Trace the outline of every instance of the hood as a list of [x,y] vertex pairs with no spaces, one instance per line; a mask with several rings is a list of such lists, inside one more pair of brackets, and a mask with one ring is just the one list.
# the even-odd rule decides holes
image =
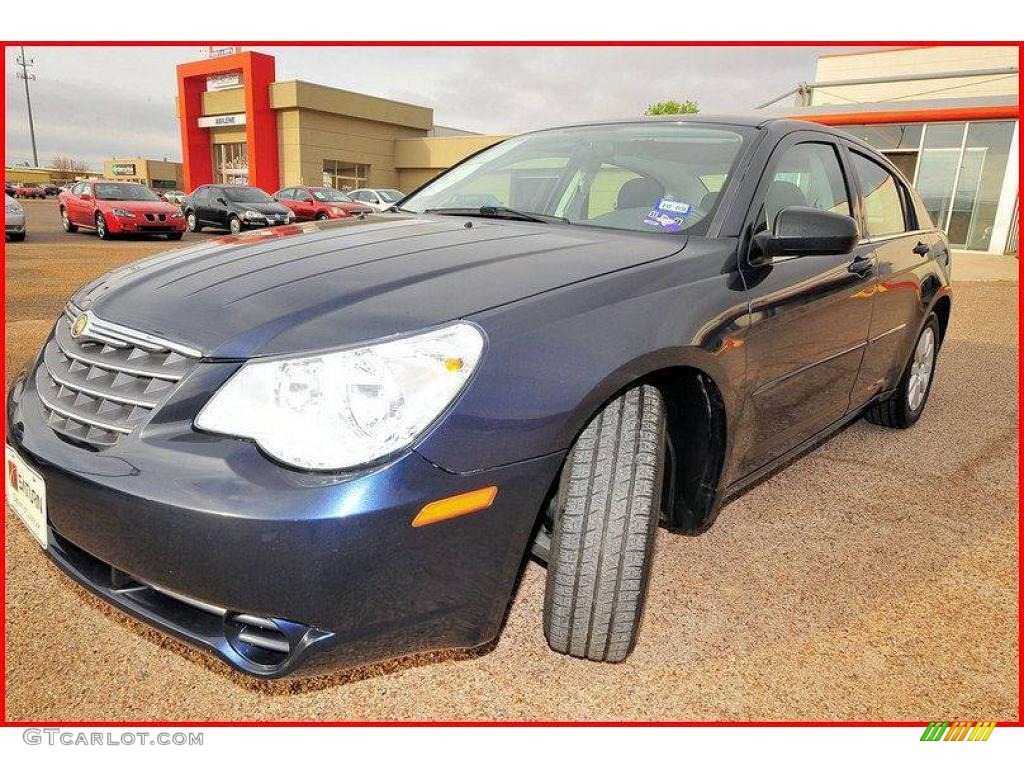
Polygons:
[[110,210],[114,208],[119,208],[127,210],[137,214],[156,213],[170,214],[176,212],[180,207],[163,201],[143,201],[121,200],[98,200],[97,204],[106,210]]
[[166,252],[114,270],[80,289],[73,299],[81,309],[92,309],[99,317],[201,349],[208,358],[234,358],[322,350],[433,326],[568,284],[672,255],[685,246],[685,239],[666,235],[623,233],[584,227],[474,219],[442,216],[375,215],[366,219],[344,219],[322,224],[289,225],[206,241],[193,247]]
[[290,213],[290,209],[283,205],[275,202],[259,203],[247,203],[238,202],[230,204],[241,210],[252,210],[264,214],[268,213],[278,215],[285,215]]

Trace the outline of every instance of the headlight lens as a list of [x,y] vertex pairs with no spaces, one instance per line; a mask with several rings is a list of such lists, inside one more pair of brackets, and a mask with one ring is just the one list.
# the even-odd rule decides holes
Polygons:
[[171,214],[171,218],[182,218],[185,216],[184,215],[183,211],[179,208]]
[[128,210],[121,208],[112,208],[112,214],[117,217],[122,218],[135,218],[135,214]]
[[483,333],[474,325],[460,322],[437,330],[367,346],[300,358],[253,360],[243,365],[218,391],[197,416],[195,426],[201,430],[252,439],[267,453],[284,463],[304,469],[335,470],[359,466],[394,453],[410,445],[455,400],[479,363],[484,347]]
[[260,219],[264,218],[262,214],[256,211],[251,210],[247,210],[242,212],[242,218],[249,220],[253,220]]

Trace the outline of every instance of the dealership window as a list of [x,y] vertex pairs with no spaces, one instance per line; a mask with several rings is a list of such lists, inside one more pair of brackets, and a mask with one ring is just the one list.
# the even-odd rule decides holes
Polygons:
[[323,186],[344,191],[367,186],[369,175],[369,165],[346,163],[333,160],[323,160],[323,177],[322,182]]
[[233,184],[246,185],[249,181],[248,156],[247,144],[243,142],[214,145],[215,177],[220,184]]
[[1013,120],[918,124],[857,125],[843,126],[844,130],[881,151],[916,188],[936,225],[946,231],[953,246],[973,250],[989,250],[992,246],[993,229],[1015,125]]

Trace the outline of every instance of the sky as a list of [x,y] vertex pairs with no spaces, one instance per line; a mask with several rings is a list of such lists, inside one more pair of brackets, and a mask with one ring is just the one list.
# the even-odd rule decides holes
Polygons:
[[[432,107],[436,124],[485,133],[509,134],[570,122],[640,115],[649,103],[669,99],[696,100],[704,113],[743,112],[814,77],[816,55],[849,49],[812,47],[623,47],[601,48],[543,47],[269,47],[256,49],[276,56],[277,80],[298,79]],[[180,160],[181,152],[175,105],[175,64],[204,57],[201,47],[33,47],[26,48],[26,55],[35,60],[30,87],[40,165],[49,165],[56,154],[68,155],[100,170],[104,158],[134,156]],[[15,74],[16,49],[7,48],[5,66],[5,165],[32,160],[24,87]]]

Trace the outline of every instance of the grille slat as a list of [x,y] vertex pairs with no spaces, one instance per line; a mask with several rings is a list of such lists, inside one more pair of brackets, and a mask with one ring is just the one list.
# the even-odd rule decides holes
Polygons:
[[74,440],[98,447],[109,447],[141,425],[170,393],[176,383],[197,364],[198,352],[100,319],[89,313],[86,330],[75,339],[71,328],[82,312],[72,305],[68,305],[56,325],[53,337],[46,347],[35,377],[37,391],[49,427]]

